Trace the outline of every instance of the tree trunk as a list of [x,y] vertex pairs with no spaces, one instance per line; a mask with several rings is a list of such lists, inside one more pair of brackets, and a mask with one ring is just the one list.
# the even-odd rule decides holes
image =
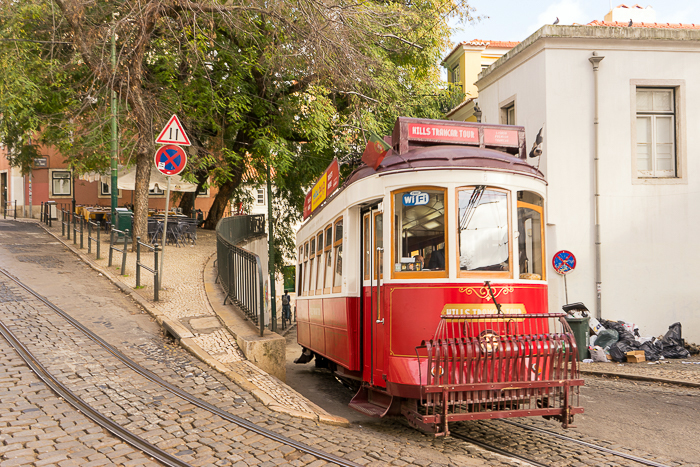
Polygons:
[[133,228],[132,249],[136,249],[136,236],[141,237],[142,241],[145,241],[147,234],[147,223],[149,199],[149,189],[150,175],[152,159],[148,153],[140,152],[137,157],[134,199],[134,217]]
[[203,225],[203,228],[208,229],[215,229],[218,222],[223,216],[228,205],[229,205],[232,194],[235,189],[240,183],[241,179],[240,175],[228,181],[218,188],[219,190],[210,209],[208,216]]

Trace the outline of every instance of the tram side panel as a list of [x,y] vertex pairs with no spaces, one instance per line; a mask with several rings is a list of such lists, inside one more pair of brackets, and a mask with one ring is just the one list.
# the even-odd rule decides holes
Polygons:
[[297,299],[297,340],[299,344],[351,371],[359,371],[360,367],[359,304],[359,297],[331,297],[323,298]]

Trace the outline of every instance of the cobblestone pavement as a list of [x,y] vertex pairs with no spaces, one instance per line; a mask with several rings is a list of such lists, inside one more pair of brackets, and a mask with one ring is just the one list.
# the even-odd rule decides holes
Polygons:
[[[30,224],[10,231],[0,220],[0,265],[47,297],[123,351],[131,358],[169,382],[220,408],[293,439],[364,465],[446,466],[451,465],[515,465],[458,440],[428,437],[414,430],[402,420],[384,420],[380,423],[347,428],[321,424],[270,410],[251,396],[249,392],[193,357],[163,333],[155,332],[151,322],[126,295],[118,294],[106,279],[98,276],[59,244]],[[199,412],[193,408],[191,414],[173,410],[173,401],[154,392],[151,383],[139,381],[73,333],[69,325],[58,323],[30,299],[5,283],[0,288],[0,295],[9,298],[0,302],[0,313],[13,316],[12,328],[33,342],[32,346],[53,369],[59,371],[61,379],[79,389],[81,395],[134,431],[160,445],[202,464],[247,466],[298,465],[323,465],[311,456],[269,442],[209,417],[199,418]],[[4,351],[1,358],[16,358],[11,353]],[[83,447],[76,447],[70,453],[75,456]],[[5,455],[0,462],[14,460]],[[62,263],[60,269],[53,266],[58,260]],[[32,257],[33,261],[26,261],[25,254]],[[33,423],[26,430],[35,430]]]
[[155,466],[160,465],[112,436],[58,397],[40,381],[11,348],[4,339],[0,339],[0,424],[0,466],[24,466],[28,465],[45,466],[55,465],[88,467],[110,465]]
[[[60,222],[54,222],[51,228],[41,225],[59,239],[75,249],[93,264],[110,274],[110,278],[124,284],[140,296],[152,311],[184,325],[194,334],[193,342],[222,365],[225,371],[251,384],[267,396],[264,400],[273,401],[276,409],[308,416],[312,418],[322,415],[330,418],[329,414],[308,401],[297,392],[246,360],[232,335],[221,325],[207,299],[203,278],[205,265],[216,251],[216,233],[211,231],[199,229],[195,245],[180,246],[166,245],[163,266],[163,289],[159,293],[159,301],[153,301],[153,276],[142,269],[140,287],[136,290],[136,253],[127,252],[125,271],[121,271],[122,260],[121,253],[114,252],[111,268],[109,264],[109,235],[101,235],[101,259],[96,259],[96,246],[92,246],[92,255],[87,255],[87,233],[83,238],[84,249],[79,250],[80,240],[71,234],[71,241],[63,236]],[[149,249],[141,248],[141,262],[153,268],[154,255]]]
[[[163,335],[137,340],[121,336],[122,343],[131,357],[172,383],[192,391],[208,402],[286,435],[365,465],[515,465],[511,461],[488,454],[479,449],[454,439],[429,438],[414,430],[402,420],[386,420],[346,428],[321,425],[311,420],[298,418],[270,410],[250,395],[249,388],[241,388],[225,377],[193,358]],[[211,232],[202,232],[197,247],[180,248],[168,247],[165,263],[179,263],[180,267],[166,274],[165,285],[169,288],[158,305],[163,313],[170,313],[195,331],[197,320],[215,318],[205,300],[195,300],[199,305],[189,304],[190,298],[200,296],[197,287],[201,287],[201,270],[194,260],[186,256],[195,252],[202,267],[210,253],[197,253],[197,248],[207,245],[206,235]],[[230,335],[220,327],[199,328],[193,340],[229,369],[244,375],[246,380],[267,391],[292,410],[316,410],[311,406],[304,407],[305,400],[292,391],[288,401],[279,396],[280,383],[244,360]],[[602,371],[696,380],[700,366],[672,361],[656,365],[636,364],[582,364],[582,371]],[[35,244],[20,245],[13,241],[11,248],[15,260],[28,268],[43,271],[47,274],[67,274],[76,261],[66,251],[37,254]],[[110,317],[98,313],[91,321],[106,332],[126,317]],[[245,450],[239,465],[275,465],[274,459],[261,459]],[[578,454],[581,464],[568,461],[554,465],[601,465],[584,454]],[[137,291],[144,299],[152,300],[152,290],[147,287]],[[508,428],[496,428],[489,436],[507,436]],[[88,268],[80,274],[90,274],[93,284],[102,279]],[[117,277],[127,283],[134,278],[127,264],[127,277]],[[181,275],[183,284],[168,281],[175,273]],[[301,455],[297,465],[313,461]],[[37,233],[28,236],[36,240],[43,237]],[[57,242],[42,240],[61,249]],[[214,249],[213,233],[208,247]],[[70,278],[71,287],[76,283],[75,276]],[[140,311],[130,311],[127,315],[135,316]],[[103,307],[102,298],[93,301]],[[0,227],[0,244],[4,238]],[[147,284],[149,279],[146,274],[143,280]],[[612,462],[606,465],[622,465]]]

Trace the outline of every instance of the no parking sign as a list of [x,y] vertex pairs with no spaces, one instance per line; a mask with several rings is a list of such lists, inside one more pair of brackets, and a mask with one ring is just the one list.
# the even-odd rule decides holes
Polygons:
[[187,157],[185,152],[181,147],[174,145],[167,145],[158,149],[155,155],[155,164],[157,169],[166,176],[177,175],[185,168],[187,161]]
[[564,275],[572,271],[576,266],[576,259],[574,255],[570,252],[566,250],[561,250],[554,255],[552,262],[553,267],[558,274]]

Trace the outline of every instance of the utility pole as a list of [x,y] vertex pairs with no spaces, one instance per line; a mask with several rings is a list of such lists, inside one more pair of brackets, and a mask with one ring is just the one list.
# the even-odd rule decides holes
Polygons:
[[[111,92],[111,110],[112,128],[111,151],[111,184],[110,188],[111,198],[111,221],[113,226],[115,226],[116,218],[116,211],[118,198],[117,175],[117,154],[118,150],[117,145],[117,100],[112,81]],[[111,60],[113,77],[116,73],[116,37],[115,26],[113,26],[111,41]]]
[[270,295],[271,313],[270,330],[275,333],[277,324],[276,317],[276,302],[275,279],[275,253],[273,229],[272,204],[272,193],[270,175],[270,164],[268,160],[267,167],[267,194],[268,216],[268,227],[269,231],[268,242],[268,246],[270,285]]

